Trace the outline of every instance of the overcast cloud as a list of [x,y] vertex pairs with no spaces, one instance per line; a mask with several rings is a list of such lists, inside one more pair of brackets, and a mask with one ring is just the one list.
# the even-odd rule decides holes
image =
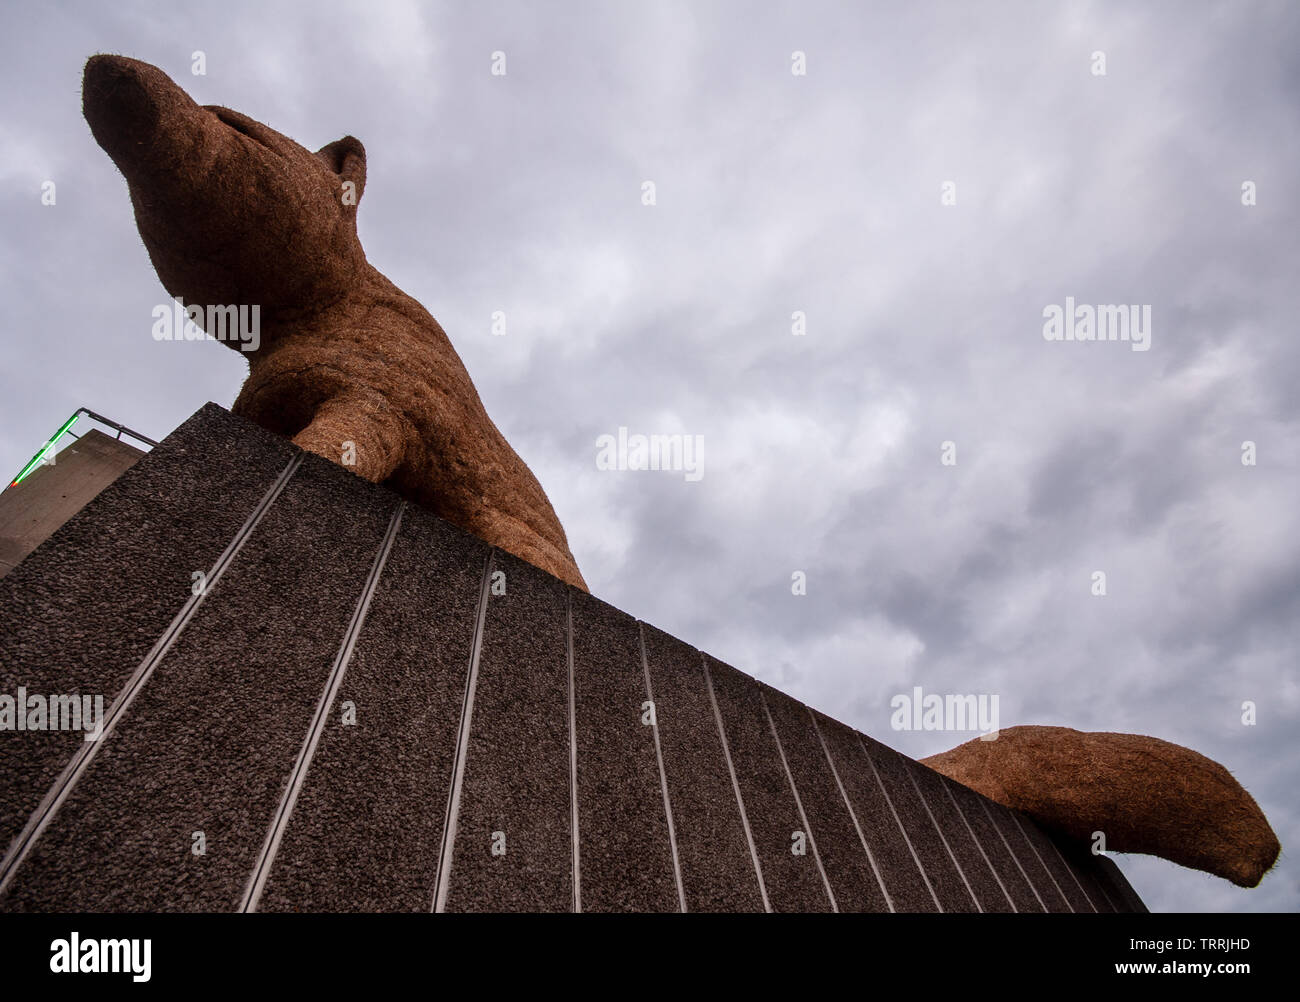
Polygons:
[[[216,343],[155,343],[150,309],[166,299],[137,234],[124,182],[81,118],[81,67],[92,52],[118,52],[158,64],[201,102],[229,105],[315,148],[351,132],[367,145],[369,174],[358,225],[371,262],[443,323],[496,423],[548,490],[592,593],[918,758],[954,746],[971,734],[891,731],[889,698],[897,692],[999,693],[1002,721],[1149,734],[1189,746],[1225,764],[1260,803],[1285,847],[1281,864],[1253,891],[1149,857],[1116,858],[1152,910],[1298,910],[1300,871],[1286,851],[1300,836],[1296,794],[1300,569],[1296,299],[1300,7],[1292,3],[472,3],[257,3],[7,3],[0,75],[7,98],[0,124],[0,285],[4,314],[0,466],[12,472],[80,405],[160,439],[209,399],[229,408],[247,372],[240,354]],[[704,475],[596,469],[596,438],[619,430],[704,436]],[[1043,308],[1075,302],[1151,306],[1151,345],[1046,342]],[[57,182],[57,205],[41,205],[44,181]],[[206,76],[190,74],[193,51],[206,53]],[[490,74],[493,51],[506,53],[506,76]],[[793,572],[807,573],[807,596],[792,595]],[[1107,596],[1092,595],[1094,571],[1106,572]],[[507,335],[492,336],[492,313],[505,312]],[[1257,703],[1258,724],[1242,725],[1245,700]],[[1257,466],[1242,465],[1244,441],[1256,443]],[[794,51],[806,53],[806,76],[791,73]],[[654,181],[656,205],[642,205],[642,182]],[[955,443],[956,465],[940,463],[943,442]],[[794,312],[806,314],[806,336],[791,333]]]

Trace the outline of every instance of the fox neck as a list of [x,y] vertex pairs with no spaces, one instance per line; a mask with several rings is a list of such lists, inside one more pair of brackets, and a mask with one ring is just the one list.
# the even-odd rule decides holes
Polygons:
[[419,305],[398,290],[374,268],[367,263],[354,282],[342,289],[330,300],[301,307],[276,307],[262,309],[261,347],[248,355],[251,370],[255,371],[282,351],[298,345],[348,341],[350,333],[360,334],[367,325],[365,316],[380,306],[399,307],[408,312],[407,303]]

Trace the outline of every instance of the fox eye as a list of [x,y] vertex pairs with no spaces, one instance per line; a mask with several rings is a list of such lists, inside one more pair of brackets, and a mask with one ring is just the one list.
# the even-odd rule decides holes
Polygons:
[[250,123],[242,119],[219,110],[214,109],[214,113],[219,120],[237,132],[248,137],[261,145],[266,145],[252,130]]

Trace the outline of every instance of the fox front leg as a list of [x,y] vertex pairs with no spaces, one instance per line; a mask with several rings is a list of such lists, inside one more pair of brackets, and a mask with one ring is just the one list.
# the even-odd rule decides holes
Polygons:
[[319,405],[311,421],[291,439],[295,445],[350,470],[368,481],[379,483],[391,476],[405,460],[413,434],[405,419],[384,402],[342,396]]

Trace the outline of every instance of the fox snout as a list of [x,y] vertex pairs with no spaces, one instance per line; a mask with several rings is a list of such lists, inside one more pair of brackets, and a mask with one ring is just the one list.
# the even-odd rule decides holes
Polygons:
[[192,148],[198,135],[184,124],[203,110],[160,69],[147,63],[117,55],[99,54],[88,59],[83,76],[83,113],[96,140],[129,179],[160,155],[173,162],[196,152]]

